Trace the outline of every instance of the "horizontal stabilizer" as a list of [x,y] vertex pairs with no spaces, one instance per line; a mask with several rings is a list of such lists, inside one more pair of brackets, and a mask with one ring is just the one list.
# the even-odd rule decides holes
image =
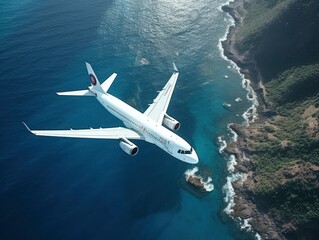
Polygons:
[[61,92],[57,92],[57,95],[70,96],[96,96],[93,93],[88,90],[79,90],[77,91],[73,91]]
[[101,86],[105,93],[106,92],[107,92],[110,87],[112,84],[117,75],[118,74],[114,73],[112,75],[101,84]]

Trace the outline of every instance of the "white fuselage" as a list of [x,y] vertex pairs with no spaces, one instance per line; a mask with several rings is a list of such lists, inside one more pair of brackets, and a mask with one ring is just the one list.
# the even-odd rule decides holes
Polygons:
[[183,139],[171,131],[156,122],[147,116],[125,103],[119,99],[113,96],[108,93],[103,93],[96,91],[94,91],[98,101],[111,113],[123,122],[126,127],[134,130],[143,136],[145,141],[152,143],[156,145],[171,155],[180,160],[186,162],[194,164],[198,162],[198,157],[194,149]]

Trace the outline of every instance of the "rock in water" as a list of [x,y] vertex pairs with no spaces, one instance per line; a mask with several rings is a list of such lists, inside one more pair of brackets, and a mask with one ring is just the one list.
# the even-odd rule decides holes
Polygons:
[[223,105],[224,108],[229,109],[231,106],[231,104],[224,102]]
[[186,171],[185,174],[185,180],[190,184],[195,187],[199,190],[203,192],[209,192],[213,190],[214,189],[214,185],[210,182],[212,182],[212,178],[208,177],[208,178],[205,182],[202,177],[194,174],[199,171],[198,167],[193,167],[195,168]]
[[189,176],[189,178],[187,180],[188,182],[197,188],[203,191],[206,191],[204,187],[204,185],[201,181],[201,178],[197,176]]
[[239,97],[235,99],[235,102],[238,103],[242,101],[243,100]]

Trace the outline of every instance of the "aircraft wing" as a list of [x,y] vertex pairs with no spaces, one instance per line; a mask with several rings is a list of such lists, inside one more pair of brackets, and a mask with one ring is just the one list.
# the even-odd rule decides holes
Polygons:
[[146,115],[152,119],[156,122],[162,124],[163,119],[168,107],[177,80],[179,73],[174,63],[174,72],[164,87],[159,93],[157,97],[153,100],[153,102],[144,113]]
[[30,130],[28,126],[24,123],[23,123],[29,131],[35,135],[42,136],[64,137],[77,138],[81,138],[104,139],[119,139],[123,138],[132,139],[137,139],[141,140],[145,138],[144,137],[135,131],[133,130],[121,127],[111,128],[102,128],[94,129],[92,128],[88,129],[72,130],[74,129],[66,130]]

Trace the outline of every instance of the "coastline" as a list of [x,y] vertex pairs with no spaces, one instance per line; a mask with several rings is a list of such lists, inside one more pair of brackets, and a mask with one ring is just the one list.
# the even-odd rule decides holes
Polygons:
[[234,21],[229,28],[226,36],[220,42],[225,58],[234,64],[243,78],[243,87],[248,90],[247,98],[253,102],[252,106],[245,112],[243,116],[246,121],[242,124],[229,124],[228,128],[234,135],[233,141],[221,149],[221,152],[226,152],[229,156],[228,170],[230,174],[227,178],[226,187],[232,196],[226,196],[225,199],[227,206],[224,211],[239,224],[241,230],[252,233],[255,239],[286,239],[281,232],[293,230],[291,225],[285,225],[280,229],[276,226],[280,226],[277,221],[259,205],[254,196],[253,188],[254,182],[254,167],[248,158],[251,151],[248,144],[249,138],[252,137],[252,130],[262,125],[268,120],[268,116],[272,114],[266,111],[269,105],[265,93],[265,88],[262,83],[262,78],[255,61],[250,53],[240,53],[236,47],[236,32],[239,26],[241,25],[246,12],[244,0],[235,0],[224,5],[220,8],[232,17]]
[[[238,28],[242,23],[244,16],[246,12],[245,7],[245,0],[235,0],[227,3],[221,7],[222,11],[228,13],[234,20],[234,24],[229,27],[227,34],[225,38],[221,43],[221,46],[224,52],[225,57],[234,63],[238,69],[243,78],[249,81],[249,83],[244,83],[249,85],[257,95],[258,103],[259,107],[258,112],[263,112],[268,108],[269,104],[266,98],[265,89],[264,85],[262,83],[262,78],[255,61],[248,52],[243,53],[239,52],[235,45],[236,43],[236,33]],[[253,96],[249,96],[250,100]],[[246,88],[249,86],[243,86]]]

